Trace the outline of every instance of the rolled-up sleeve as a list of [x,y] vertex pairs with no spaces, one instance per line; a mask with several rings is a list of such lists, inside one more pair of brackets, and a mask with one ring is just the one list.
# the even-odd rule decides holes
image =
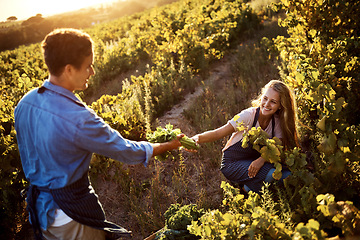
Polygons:
[[126,139],[117,131],[112,128],[94,113],[90,113],[86,120],[81,122],[77,128],[77,131],[75,135],[75,143],[79,147],[88,151],[103,155],[128,164],[138,164],[142,163],[146,167],[153,153],[153,148],[150,143],[143,141],[134,141]]

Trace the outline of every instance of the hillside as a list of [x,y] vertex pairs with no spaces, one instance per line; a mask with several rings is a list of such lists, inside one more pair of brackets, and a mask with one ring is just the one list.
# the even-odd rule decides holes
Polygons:
[[0,52],[2,51],[14,49],[22,45],[28,45],[42,41],[46,34],[56,28],[60,28],[67,27],[84,29],[100,23],[108,22],[122,17],[131,15],[145,11],[152,8],[168,4],[177,1],[175,0],[154,0],[145,2],[137,0],[128,0],[126,1],[115,1],[107,5],[101,4],[77,10],[44,17],[42,13],[40,13],[25,20],[15,20],[3,22],[0,22]]
[[[276,141],[263,151],[269,161],[286,164],[292,173],[281,187],[273,185],[264,188],[261,195],[240,193],[238,189],[228,185],[219,170],[222,149],[227,139],[203,144],[196,154],[181,150],[172,152],[166,160],[160,161],[154,158],[148,167],[126,165],[95,153],[91,162],[90,177],[109,219],[133,231],[135,240],[142,239],[164,227],[166,211],[175,203],[185,206],[191,204],[207,211],[196,223],[189,222],[189,233],[204,239],[215,239],[219,236],[229,239],[356,239],[360,234],[360,174],[360,111],[357,104],[360,100],[360,43],[358,17],[360,2],[282,0],[270,8],[265,7],[249,8],[263,1],[229,0],[181,0],[169,5],[93,26],[85,30],[95,39],[95,74],[88,89],[78,94],[99,116],[126,138],[134,140],[146,140],[147,133],[170,122],[189,136],[221,126],[247,106],[265,83],[272,79],[281,79],[295,91],[299,119],[297,123],[301,138],[299,147],[284,150]],[[1,181],[0,210],[0,233],[5,235],[4,239],[29,237],[30,230],[23,199],[17,193],[28,184],[23,175],[17,147],[13,113],[15,105],[27,91],[40,85],[47,76],[46,67],[42,60],[39,44],[35,44],[0,53],[1,93],[0,124]]]

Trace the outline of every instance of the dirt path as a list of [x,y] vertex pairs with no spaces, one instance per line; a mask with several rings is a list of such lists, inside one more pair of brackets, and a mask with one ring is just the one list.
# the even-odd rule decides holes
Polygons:
[[209,77],[204,80],[204,84],[197,87],[193,93],[190,93],[185,96],[183,101],[173,106],[171,110],[167,112],[161,117],[157,119],[160,126],[163,127],[170,122],[175,128],[180,128],[184,133],[190,135],[195,134],[192,129],[187,119],[183,116],[183,111],[190,108],[194,103],[195,100],[202,95],[204,90],[204,86],[209,86],[207,85],[215,84],[221,86],[221,82],[227,78],[231,77],[230,69],[231,61],[231,56],[225,56],[225,57],[217,61],[210,66],[210,70]]

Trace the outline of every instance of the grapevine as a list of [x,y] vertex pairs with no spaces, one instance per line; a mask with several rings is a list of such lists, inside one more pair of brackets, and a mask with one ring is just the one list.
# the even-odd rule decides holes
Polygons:
[[245,132],[242,143],[242,147],[245,148],[252,144],[253,149],[257,150],[266,161],[271,163],[274,165],[275,169],[273,176],[274,179],[279,180],[282,175],[282,164],[283,162],[281,158],[283,146],[281,144],[281,140],[276,137],[269,139],[269,135],[263,130],[259,126],[258,128],[252,127],[250,130]]

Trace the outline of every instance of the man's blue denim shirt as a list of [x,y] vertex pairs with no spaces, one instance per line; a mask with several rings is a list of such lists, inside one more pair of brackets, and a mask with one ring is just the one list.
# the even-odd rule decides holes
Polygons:
[[[133,141],[124,138],[107,124],[71,92],[46,80],[40,89],[34,89],[24,96],[15,109],[15,127],[17,134],[17,140],[23,168],[26,178],[34,185],[52,189],[61,188],[75,182],[88,172],[91,158],[94,152],[128,164],[142,164],[146,166],[153,153],[153,149],[150,143]],[[45,230],[54,222],[55,209],[59,208],[49,192],[41,192],[36,203],[40,225]]]

